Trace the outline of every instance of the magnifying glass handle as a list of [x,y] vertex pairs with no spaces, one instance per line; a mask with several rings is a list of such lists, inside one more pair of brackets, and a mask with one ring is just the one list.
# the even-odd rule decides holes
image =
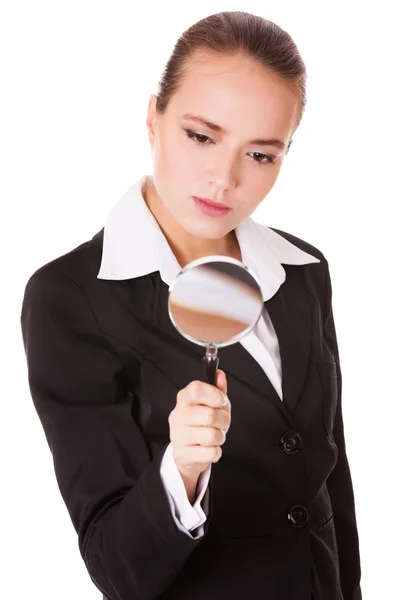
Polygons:
[[205,367],[205,382],[209,383],[215,386],[216,384],[216,372],[218,368],[219,362],[219,357],[214,355],[211,359],[204,355],[203,360]]

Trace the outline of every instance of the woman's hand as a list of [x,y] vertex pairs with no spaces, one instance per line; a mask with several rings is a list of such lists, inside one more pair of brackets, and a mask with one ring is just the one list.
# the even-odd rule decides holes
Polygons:
[[176,406],[169,416],[170,438],[172,444],[174,459],[185,485],[189,500],[192,502],[195,496],[197,482],[200,474],[212,463],[218,462],[222,454],[221,446],[225,441],[227,432],[231,422],[231,405],[227,395],[227,384],[225,372],[217,369],[216,386],[200,381],[194,381],[178,392]]

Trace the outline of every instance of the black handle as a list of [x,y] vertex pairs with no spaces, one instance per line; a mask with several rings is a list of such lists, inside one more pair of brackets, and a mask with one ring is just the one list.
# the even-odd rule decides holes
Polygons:
[[219,357],[215,356],[210,359],[206,356],[204,356],[203,361],[205,365],[205,382],[209,383],[215,386],[216,384],[216,372],[218,368],[219,362]]

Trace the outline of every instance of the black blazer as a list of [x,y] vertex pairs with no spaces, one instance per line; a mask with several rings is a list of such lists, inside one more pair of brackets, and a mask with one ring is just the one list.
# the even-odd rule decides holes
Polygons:
[[284,403],[279,397],[263,370],[240,343],[219,350],[220,366],[227,373],[228,393],[232,406],[232,420],[220,461],[211,467],[209,514],[203,538],[195,540],[176,527],[160,475],[160,461],[169,442],[168,416],[176,404],[176,393],[194,379],[203,379],[202,348],[180,337],[170,321],[167,310],[168,288],[157,273],[118,282],[98,279],[103,239],[103,229],[89,241],[38,269],[27,282],[22,307],[21,322],[32,398],[52,452],[58,484],[78,536],[80,552],[93,582],[108,600],[311,600],[360,600],[360,558],[352,485],[346,453],[341,409],[341,372],[331,304],[331,285],[327,261],[319,250],[297,237],[274,229],[296,246],[319,258],[322,262],[299,266],[285,265],[287,278],[275,295],[265,303],[278,337],[282,362]]

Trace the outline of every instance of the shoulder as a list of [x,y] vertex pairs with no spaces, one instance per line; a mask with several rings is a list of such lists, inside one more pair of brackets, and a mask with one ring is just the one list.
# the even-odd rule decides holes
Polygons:
[[30,276],[33,277],[43,274],[58,272],[74,280],[78,283],[84,283],[86,279],[96,277],[100,268],[103,232],[103,228],[90,239],[80,244],[64,254],[55,258],[41,266]]
[[83,289],[99,285],[100,281],[97,277],[100,267],[103,229],[90,239],[82,243],[63,254],[42,265],[31,274],[25,285],[24,294],[24,303],[27,298],[51,296],[55,300],[65,294],[76,294],[73,290],[79,287]]

